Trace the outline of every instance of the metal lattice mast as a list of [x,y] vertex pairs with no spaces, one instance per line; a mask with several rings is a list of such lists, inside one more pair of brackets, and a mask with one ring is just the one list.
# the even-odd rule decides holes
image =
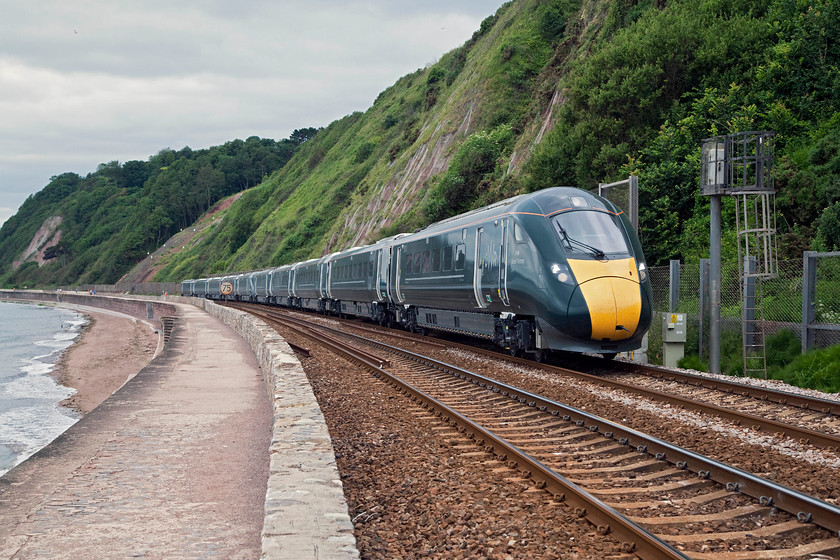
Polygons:
[[[764,321],[761,279],[777,277],[777,263],[775,209],[775,191],[770,171],[773,161],[772,132],[758,132],[743,132],[705,140],[703,146],[701,193],[712,197],[712,223],[720,223],[720,196],[726,194],[735,197],[742,310],[742,326],[744,375],[766,376],[766,353],[764,341]],[[712,372],[719,373],[719,315],[716,341],[715,338],[715,316],[712,317]],[[719,260],[720,234],[718,229],[717,236],[712,235],[712,254],[717,248],[717,286],[721,285]],[[711,298],[714,309],[715,297],[714,290]],[[715,286],[715,277],[711,281]],[[714,261],[712,267],[714,276]]]

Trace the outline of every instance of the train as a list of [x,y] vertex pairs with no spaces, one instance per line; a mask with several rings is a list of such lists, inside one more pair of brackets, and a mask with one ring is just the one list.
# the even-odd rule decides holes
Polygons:
[[652,320],[652,290],[641,244],[626,215],[613,203],[592,193],[572,187],[553,187],[521,195],[431,224],[414,232],[395,235],[370,244],[279,267],[216,277],[183,280],[181,295],[259,303],[328,314],[363,317],[384,326],[397,327],[416,332],[442,331],[488,340],[514,355],[525,355],[542,362],[552,350],[600,354],[607,358],[639,348]]

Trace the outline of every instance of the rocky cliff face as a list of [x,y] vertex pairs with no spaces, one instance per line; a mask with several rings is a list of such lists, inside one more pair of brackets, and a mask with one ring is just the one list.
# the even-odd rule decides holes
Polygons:
[[59,228],[63,219],[59,216],[51,216],[45,220],[41,226],[36,232],[28,246],[21,254],[19,259],[13,262],[13,268],[16,269],[26,262],[33,261],[37,263],[40,268],[47,261],[44,257],[47,249],[57,245],[61,239],[61,231]]

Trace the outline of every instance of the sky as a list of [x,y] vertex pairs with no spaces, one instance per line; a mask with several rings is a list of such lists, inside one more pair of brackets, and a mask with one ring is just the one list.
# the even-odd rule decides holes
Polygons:
[[235,0],[145,0],[137,3],[126,0],[0,0],[0,224],[13,215],[28,196],[46,187],[51,177],[69,171],[84,175],[95,171],[100,162],[145,160],[165,148],[206,148],[253,136],[280,140],[299,128],[324,126],[350,113],[369,109],[378,94],[403,76],[437,61],[442,55],[466,42],[484,19],[499,8],[504,0]]

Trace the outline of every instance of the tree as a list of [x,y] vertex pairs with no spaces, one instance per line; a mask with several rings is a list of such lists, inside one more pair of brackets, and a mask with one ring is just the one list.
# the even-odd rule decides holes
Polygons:
[[295,145],[300,145],[309,140],[313,138],[321,128],[307,127],[309,128],[297,129],[293,131],[289,138]]

